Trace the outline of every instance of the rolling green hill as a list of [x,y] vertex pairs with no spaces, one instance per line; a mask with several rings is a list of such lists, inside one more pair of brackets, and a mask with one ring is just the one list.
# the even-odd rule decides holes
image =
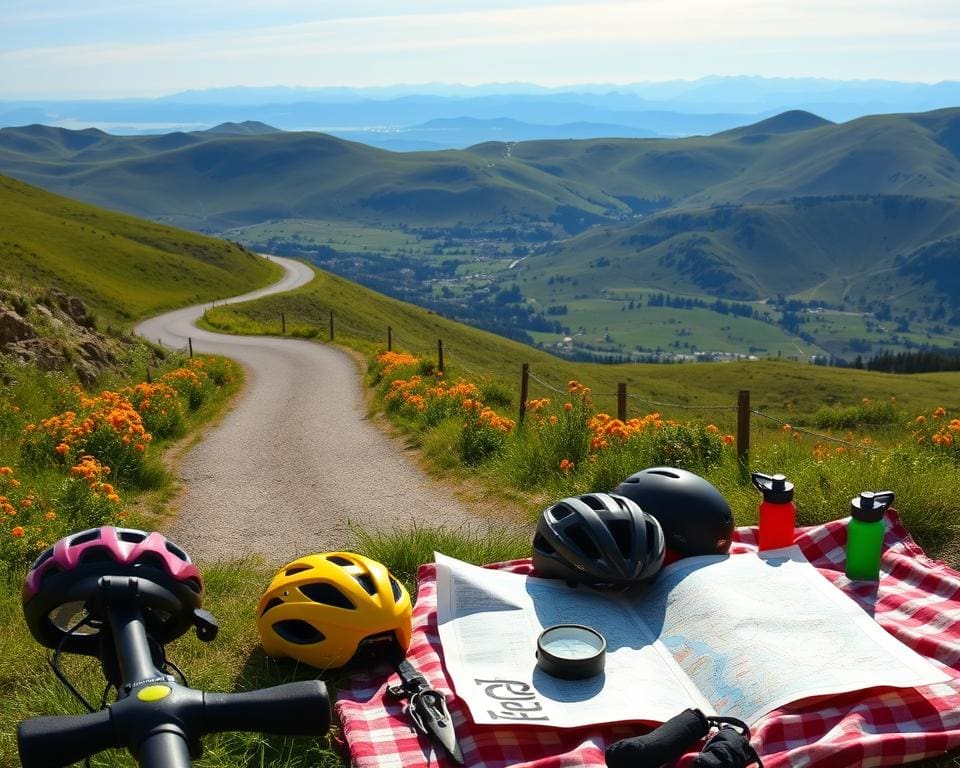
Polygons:
[[410,226],[504,223],[566,223],[568,229],[581,229],[598,218],[613,220],[670,206],[769,201],[798,196],[903,194],[960,198],[960,108],[916,115],[874,116],[836,125],[802,112],[787,113],[754,125],[710,136],[681,139],[558,140],[484,144],[461,151],[393,153],[315,133],[224,133],[219,130],[145,137],[112,136],[96,130],[74,131],[34,125],[0,130],[0,169],[17,177],[90,202],[210,231],[282,218],[336,218]]
[[0,279],[13,286],[55,287],[81,299],[107,323],[121,326],[174,307],[235,295],[270,283],[280,272],[278,267],[237,245],[92,207],[44,191],[0,175]]
[[[595,293],[638,287],[754,301],[782,294],[791,295],[814,291],[826,301],[867,307],[871,301],[889,300],[910,289],[910,281],[899,267],[917,258],[914,253],[920,246],[942,243],[960,230],[960,201],[900,196],[798,198],[778,203],[735,205],[662,212],[625,227],[594,229],[553,249],[526,258],[522,270],[543,279],[554,273],[578,278],[578,286],[558,282],[549,293],[561,299],[585,290]],[[602,258],[610,261],[606,269],[595,267]],[[928,302],[931,297],[921,293],[915,299]],[[583,263],[583,253],[591,254],[591,262]]]
[[[316,261],[353,278],[458,317],[483,323],[487,295],[519,289],[522,302],[486,326],[500,329],[504,315],[519,329],[515,335],[553,346],[569,334],[589,349],[607,354],[672,350],[840,356],[960,343],[960,281],[954,277],[960,253],[960,108],[917,114],[871,116],[838,125],[798,110],[716,135],[681,139],[606,139],[486,143],[462,150],[397,154],[315,133],[270,132],[269,126],[222,126],[212,131],[133,137],[32,126],[0,130],[0,170],[76,198],[199,231],[228,232],[231,239]],[[655,317],[648,327],[622,314],[622,304],[658,292],[704,300],[777,301],[779,305],[718,335],[716,317]],[[835,314],[799,325],[790,301],[812,303]],[[427,241],[412,248],[378,249],[379,230]],[[533,316],[552,309],[565,314],[560,322]],[[318,238],[332,224],[345,230]],[[372,233],[357,244],[356,231]]]

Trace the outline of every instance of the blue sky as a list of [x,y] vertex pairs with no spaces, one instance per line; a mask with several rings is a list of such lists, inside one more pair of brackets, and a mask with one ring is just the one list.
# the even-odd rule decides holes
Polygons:
[[348,3],[295,0],[0,0],[0,98],[150,97],[191,89],[237,85],[356,86],[438,82],[471,84],[520,81],[551,85],[691,79],[707,75],[811,76],[844,79],[876,78],[929,82],[960,79],[960,2],[953,0],[633,0],[626,2],[578,2],[562,0],[353,0]]

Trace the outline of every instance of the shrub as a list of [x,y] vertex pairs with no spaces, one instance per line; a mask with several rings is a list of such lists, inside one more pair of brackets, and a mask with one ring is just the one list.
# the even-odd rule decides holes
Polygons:
[[468,413],[459,436],[458,451],[462,461],[469,466],[476,465],[501,452],[505,446],[509,433],[515,428],[515,422],[499,415],[479,402],[471,402],[466,406]]
[[206,374],[206,378],[211,386],[220,388],[230,384],[236,379],[237,369],[236,364],[227,358],[216,356],[206,356],[199,358],[195,358],[191,362],[195,370],[202,371]]
[[479,383],[480,395],[480,399],[492,407],[508,408],[513,406],[514,402],[513,390],[508,385],[501,381],[497,380],[488,380]]
[[42,550],[68,533],[79,529],[119,523],[125,516],[119,496],[111,484],[104,480],[111,470],[87,455],[61,482],[52,502],[35,488],[28,488],[16,477],[11,467],[0,467],[0,557],[11,572],[24,570]]
[[380,351],[369,361],[368,370],[372,385],[376,385],[402,368],[416,368],[420,362],[418,358],[408,353],[402,353],[390,351]]
[[186,425],[184,405],[177,391],[170,385],[158,382],[156,383],[140,383],[123,391],[141,416],[145,428],[152,434],[158,437],[177,437],[184,433]]
[[207,394],[203,379],[207,378],[200,365],[189,368],[181,367],[168,372],[159,378],[159,382],[173,388],[186,403],[189,410],[194,411],[198,409],[206,399]]
[[954,464],[960,464],[960,418],[948,419],[947,409],[938,407],[933,410],[929,416],[922,414],[916,417],[910,428],[914,442],[921,451],[948,460]]
[[879,426],[897,423],[900,419],[894,400],[886,401],[876,401],[868,398],[864,398],[861,405],[854,406],[821,408],[814,415],[814,424],[821,429],[853,429],[865,426]]
[[35,468],[51,465],[69,466],[75,456],[92,455],[104,464],[113,467],[115,476],[123,479],[136,478],[143,465],[145,449],[153,437],[145,429],[141,416],[129,400],[120,393],[107,390],[94,397],[79,395],[78,411],[69,410],[25,427],[21,444],[21,457],[26,465]]

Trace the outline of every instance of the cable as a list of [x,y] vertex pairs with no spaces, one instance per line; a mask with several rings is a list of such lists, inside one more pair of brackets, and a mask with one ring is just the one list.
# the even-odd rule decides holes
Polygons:
[[650,400],[628,393],[626,397],[651,405],[659,407],[692,410],[718,410],[735,411],[738,409],[736,405],[692,405],[676,403],[667,403]]
[[528,369],[528,373],[529,377],[533,379],[549,390],[553,392],[562,395],[566,395],[570,393],[559,389],[555,387],[549,383],[541,379]]
[[164,657],[162,665],[163,670],[167,672],[171,669],[179,676],[184,687],[190,687],[187,678],[181,669],[173,662],[166,658],[164,650]]
[[791,425],[784,421],[751,408],[750,413],[778,424],[782,426],[789,426],[790,430],[794,432],[803,434],[823,440],[844,445],[857,450],[865,450],[877,453],[885,452],[884,450],[873,446],[861,444],[857,444],[838,438]]
[[92,615],[87,613],[84,617],[66,632],[61,638],[52,656],[48,661],[55,675],[60,681],[83,705],[90,713],[97,711],[78,690],[73,685],[59,667],[59,658],[63,647],[68,637],[75,632],[84,626],[90,623],[93,619]]

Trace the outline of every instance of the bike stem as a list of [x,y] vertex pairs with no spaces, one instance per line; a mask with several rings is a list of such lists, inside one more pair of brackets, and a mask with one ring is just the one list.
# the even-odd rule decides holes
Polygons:
[[[143,597],[138,579],[104,577],[99,583],[97,600],[101,601],[106,625],[110,630],[119,673],[118,702],[130,696],[140,696],[145,688],[155,684],[162,693],[161,685],[170,691],[175,684],[173,677],[158,669],[154,660],[141,607]],[[157,711],[154,717],[145,717],[142,724],[143,738],[132,748],[141,768],[189,768],[191,764],[191,746],[185,733],[177,722]],[[200,751],[197,743],[195,751]]]

